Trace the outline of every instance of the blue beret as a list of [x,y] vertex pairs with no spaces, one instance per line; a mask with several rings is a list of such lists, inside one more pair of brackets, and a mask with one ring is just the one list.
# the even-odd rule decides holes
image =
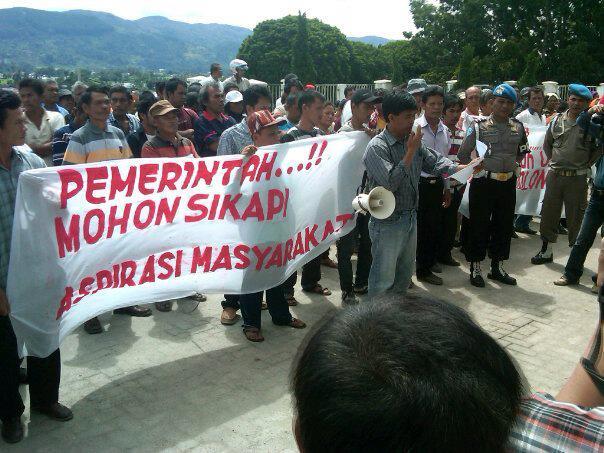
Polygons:
[[503,97],[515,103],[517,102],[517,97],[516,92],[513,87],[505,83],[503,83],[494,88],[493,93],[494,97]]
[[568,87],[568,91],[569,95],[573,95],[578,96],[585,99],[589,101],[591,101],[593,97],[592,94],[589,89],[585,86],[581,84],[570,84]]

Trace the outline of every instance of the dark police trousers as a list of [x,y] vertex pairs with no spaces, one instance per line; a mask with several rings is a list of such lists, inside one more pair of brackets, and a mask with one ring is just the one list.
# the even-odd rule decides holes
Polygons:
[[463,195],[464,185],[458,185],[453,188],[451,195],[451,202],[448,208],[442,208],[442,214],[443,230],[441,238],[438,248],[438,259],[447,261],[451,257],[451,253],[454,247],[456,237],[458,228],[458,213]]
[[490,259],[499,261],[508,259],[514,219],[516,199],[516,177],[514,176],[506,181],[498,181],[485,177],[473,178],[469,188],[469,229],[464,246],[464,252],[468,261],[473,262],[485,260],[487,249]]
[[419,277],[430,273],[430,268],[436,263],[439,252],[438,248],[443,232],[443,213],[442,206],[444,185],[441,177],[421,177],[419,185],[419,198],[417,220],[417,235],[416,272]]
[[371,266],[371,241],[368,228],[369,215],[358,214],[355,228],[348,234],[340,238],[337,242],[337,252],[338,268],[341,290],[345,292],[353,292],[353,270],[351,259],[358,236],[359,240],[356,273],[356,280],[354,283],[358,286],[364,286],[368,284],[368,279]]
[[[19,391],[19,368],[21,361],[18,355],[16,338],[9,317],[0,315],[0,420],[4,421],[21,415],[25,409]],[[46,358],[27,357],[27,363],[30,398],[30,406],[46,406],[58,402],[61,366],[59,349]]]
[[571,281],[578,281],[583,273],[583,268],[586,257],[596,237],[598,231],[604,222],[604,189],[598,189],[594,187],[577,237],[572,249],[567,263],[565,268],[564,275]]

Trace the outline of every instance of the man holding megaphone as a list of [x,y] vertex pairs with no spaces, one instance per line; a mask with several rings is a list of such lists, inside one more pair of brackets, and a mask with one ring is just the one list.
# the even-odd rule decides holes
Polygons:
[[467,166],[458,165],[434,151],[422,146],[422,135],[420,126],[414,133],[412,130],[417,106],[413,97],[405,92],[390,92],[384,96],[382,106],[384,117],[387,123],[386,129],[371,140],[365,152],[363,160],[367,170],[369,190],[380,186],[393,193],[395,201],[392,215],[382,220],[373,214],[369,222],[369,231],[372,243],[372,263],[369,279],[369,295],[373,296],[386,292],[404,293],[409,286],[414,269],[417,243],[417,229],[418,187],[421,171],[438,176],[445,174],[451,175]]

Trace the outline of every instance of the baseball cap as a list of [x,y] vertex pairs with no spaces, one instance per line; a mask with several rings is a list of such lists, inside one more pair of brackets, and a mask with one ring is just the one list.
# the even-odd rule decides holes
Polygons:
[[59,98],[67,96],[71,96],[73,95],[71,91],[68,89],[61,89],[58,94],[59,96]]
[[230,68],[232,72],[236,72],[234,70],[238,68],[247,71],[248,67],[247,63],[243,60],[239,59],[235,59],[230,62]]
[[235,103],[243,101],[243,98],[242,93],[236,90],[234,90],[228,92],[225,97],[225,104],[230,103]]
[[425,91],[427,87],[427,82],[423,79],[412,79],[408,81],[407,89],[408,93],[412,94],[416,94],[421,93]]
[[280,125],[286,122],[286,119],[282,117],[275,119],[271,113],[267,110],[263,110],[258,112],[255,112],[248,116],[247,120],[247,124],[251,134],[257,133],[262,129],[271,126],[276,125]]
[[152,116],[162,116],[172,111],[178,110],[171,105],[169,101],[165,100],[160,100],[152,105],[149,109],[149,114]]
[[370,103],[378,103],[382,101],[382,96],[377,96],[367,89],[360,89],[355,91],[351,98],[351,102],[356,105],[357,105],[363,102]]

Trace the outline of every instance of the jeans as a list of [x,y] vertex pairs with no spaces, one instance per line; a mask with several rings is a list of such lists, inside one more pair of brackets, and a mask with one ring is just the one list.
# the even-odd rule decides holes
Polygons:
[[[266,290],[266,296],[268,309],[274,324],[279,325],[288,325],[292,319],[284,293],[282,285]],[[261,305],[263,292],[257,292],[259,293],[245,294],[240,295],[239,300],[244,328],[249,327],[261,328]]]
[[583,267],[587,254],[593,243],[597,233],[604,221],[604,192],[599,192],[594,190],[589,201],[576,241],[572,248],[564,273],[567,279],[573,282],[578,282],[583,272]]
[[[18,356],[16,338],[9,317],[0,315],[0,420],[5,421],[23,414],[24,408],[23,402],[19,391],[19,368],[21,361]],[[46,358],[27,357],[28,376],[30,400],[30,406],[47,406],[58,402],[61,367],[60,354],[58,349]]]
[[369,232],[372,243],[372,263],[369,278],[368,290],[370,298],[385,292],[405,293],[409,286],[414,269],[417,244],[417,213],[413,211],[406,211],[396,217],[383,221],[377,220],[372,217],[369,222]]
[[363,286],[367,285],[371,264],[371,241],[369,237],[368,226],[368,215],[362,215],[360,213],[357,217],[356,227],[348,234],[340,238],[337,243],[337,250],[338,268],[341,290],[345,292],[353,292],[353,269],[351,258],[357,237],[359,237],[359,242],[356,272],[356,280],[354,284],[358,286]]
[[527,230],[529,227],[533,217],[529,215],[517,215],[515,219],[514,224],[515,229],[522,230]]

